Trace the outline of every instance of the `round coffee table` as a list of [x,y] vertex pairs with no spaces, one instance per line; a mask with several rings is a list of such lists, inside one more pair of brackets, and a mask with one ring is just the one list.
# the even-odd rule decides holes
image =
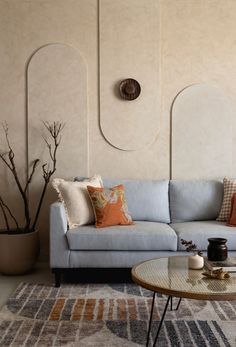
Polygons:
[[133,281],[141,286],[154,292],[152,302],[146,345],[149,346],[150,333],[151,329],[153,312],[156,294],[157,292],[168,296],[167,300],[157,331],[153,346],[155,346],[169,303],[172,311],[172,297],[177,297],[179,300],[175,310],[178,310],[182,298],[186,298],[200,300],[204,300],[229,301],[236,300],[236,273],[231,273],[229,278],[225,280],[219,280],[206,278],[202,276],[203,270],[192,270],[188,269],[188,256],[172,256],[174,257],[159,258],[146,261],[136,265],[132,269],[132,277]]

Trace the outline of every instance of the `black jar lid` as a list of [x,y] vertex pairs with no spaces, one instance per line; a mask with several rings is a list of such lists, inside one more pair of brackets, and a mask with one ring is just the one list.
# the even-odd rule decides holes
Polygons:
[[210,242],[217,243],[223,243],[227,242],[227,239],[223,238],[208,238],[209,243]]

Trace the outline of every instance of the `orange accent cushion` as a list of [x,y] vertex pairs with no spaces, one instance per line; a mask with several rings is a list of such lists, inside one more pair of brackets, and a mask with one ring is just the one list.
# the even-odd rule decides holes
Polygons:
[[88,191],[91,199],[94,210],[96,222],[95,225],[98,228],[115,225],[128,225],[133,224],[132,219],[128,211],[127,203],[125,198],[124,185],[119,185],[109,189],[107,188],[99,188],[90,186],[86,186]]
[[231,209],[230,216],[227,223],[228,226],[236,226],[236,194],[235,192],[232,196],[231,203]]

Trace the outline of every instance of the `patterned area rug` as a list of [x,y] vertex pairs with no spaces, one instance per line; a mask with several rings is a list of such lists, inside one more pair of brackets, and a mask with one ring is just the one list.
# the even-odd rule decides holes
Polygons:
[[[17,289],[0,312],[0,346],[30,346],[47,346],[112,347],[132,347],[145,346],[148,321],[153,293],[133,284],[92,284],[62,285],[59,289],[49,286],[23,283]],[[168,310],[165,321],[158,339],[157,347],[165,346],[184,347],[196,346],[203,347],[236,346],[236,302],[209,302],[183,299],[178,311],[172,311]],[[158,296],[154,312],[154,328],[156,328],[159,318],[162,313],[166,300],[166,296]],[[153,330],[151,337],[151,343],[155,335]]]

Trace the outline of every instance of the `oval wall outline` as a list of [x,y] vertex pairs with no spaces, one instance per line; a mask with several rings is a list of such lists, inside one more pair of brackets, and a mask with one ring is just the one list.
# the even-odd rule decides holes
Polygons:
[[232,108],[232,104],[223,91],[217,86],[206,83],[200,83],[188,86],[180,91],[174,99],[171,109],[171,142],[170,165],[170,177],[173,179],[181,179],[222,178],[223,176],[232,174],[232,119],[233,115]]

